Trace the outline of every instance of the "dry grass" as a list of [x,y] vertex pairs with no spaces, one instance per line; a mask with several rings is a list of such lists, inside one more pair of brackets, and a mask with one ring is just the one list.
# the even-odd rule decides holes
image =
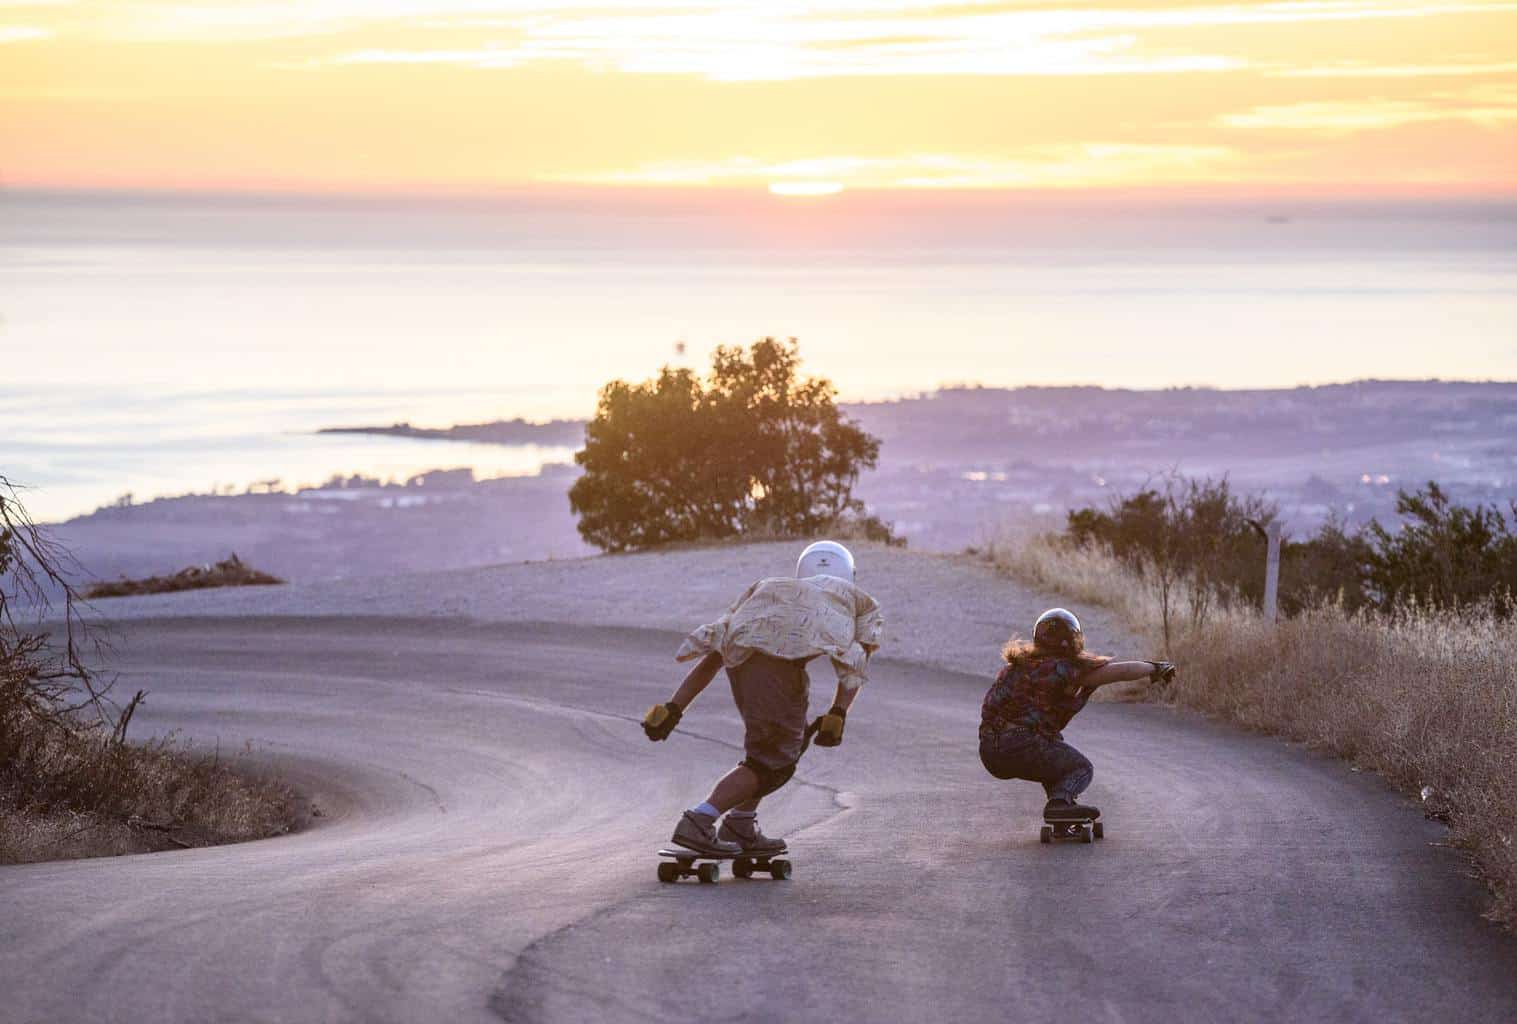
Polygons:
[[[143,744],[126,743],[125,732],[145,694],[141,690],[122,708],[109,699],[113,681],[102,678],[96,663],[109,648],[85,618],[70,578],[78,567],[67,551],[31,520],[10,481],[0,473],[0,863],[86,857],[208,845],[271,836],[292,830],[297,820],[296,797],[286,786],[223,763],[220,758],[178,748],[171,738]],[[234,556],[210,570],[188,570],[173,578],[129,585],[169,589],[238,583],[278,582],[247,568]],[[50,627],[47,617],[55,593],[61,601],[61,622]]]
[[266,837],[290,832],[297,820],[296,799],[286,785],[263,779],[217,756],[179,749],[170,739],[142,745],[114,741],[106,729],[39,714],[35,704],[21,698],[13,680],[0,680],[0,863],[102,856],[211,845]]
[[[1273,627],[1249,610],[1214,610],[1202,626],[1183,625],[1175,632],[1172,656],[1182,669],[1174,685],[1151,696],[1218,715],[1253,729],[1298,740],[1382,774],[1392,785],[1422,800],[1427,813],[1451,824],[1453,842],[1468,851],[1495,895],[1491,916],[1517,929],[1517,653],[1517,622],[1478,612],[1462,615],[1413,607],[1391,618],[1350,614],[1325,606]],[[1151,590],[1103,551],[1072,550],[1052,537],[988,544],[985,555],[1017,579],[1066,594],[1074,604],[1092,603],[1111,608],[1156,642],[1161,634],[1157,601]]]
[[1111,609],[1132,626],[1143,629],[1158,616],[1158,602],[1146,588],[1133,586],[1121,567],[1106,552],[1065,544],[1053,535],[1008,535],[990,539],[976,550],[1001,570],[1021,582],[1060,594],[1075,604],[1092,604]]

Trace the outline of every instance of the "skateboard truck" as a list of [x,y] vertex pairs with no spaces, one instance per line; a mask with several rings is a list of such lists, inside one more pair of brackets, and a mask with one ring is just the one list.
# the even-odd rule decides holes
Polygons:
[[1046,819],[1040,831],[1040,843],[1049,844],[1056,840],[1067,841],[1077,841],[1088,844],[1104,837],[1104,825],[1098,817],[1079,819]]

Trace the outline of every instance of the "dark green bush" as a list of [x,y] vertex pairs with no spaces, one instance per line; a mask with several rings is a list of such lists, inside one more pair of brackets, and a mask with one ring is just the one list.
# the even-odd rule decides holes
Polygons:
[[1262,599],[1263,581],[1259,568],[1263,563],[1266,543],[1259,532],[1277,516],[1276,508],[1257,495],[1237,495],[1226,478],[1192,480],[1169,476],[1161,488],[1149,487],[1129,497],[1118,497],[1107,511],[1087,508],[1069,512],[1066,533],[1076,544],[1095,542],[1109,547],[1118,558],[1140,573],[1172,571],[1185,578],[1201,580],[1221,592],[1224,600],[1240,598],[1258,603]]
[[[1348,530],[1339,518],[1333,517],[1308,540],[1298,542],[1287,539],[1282,545],[1280,577],[1279,606],[1283,615],[1294,616],[1306,609],[1326,604],[1338,604],[1351,613],[1374,605],[1364,583],[1363,567],[1372,550],[1361,532]],[[1256,565],[1253,573],[1262,579],[1262,570]]]
[[[1513,593],[1517,591],[1517,540],[1501,511],[1494,505],[1456,506],[1434,481],[1415,493],[1398,492],[1397,513],[1404,519],[1400,529],[1393,532],[1372,521],[1365,533],[1368,550],[1360,563],[1365,585],[1377,607],[1389,608],[1413,599],[1439,607],[1462,608],[1493,601],[1502,615],[1511,614]],[[1517,502],[1510,507],[1513,522],[1517,524]]]
[[[1374,520],[1362,531],[1351,531],[1333,517],[1309,539],[1282,543],[1279,599],[1281,612],[1289,616],[1324,603],[1339,604],[1347,610],[1390,611],[1412,601],[1454,610],[1489,604],[1497,615],[1511,615],[1517,584],[1517,536],[1496,505],[1455,505],[1435,482],[1420,491],[1398,493],[1399,527],[1389,529]],[[1162,489],[1151,488],[1114,500],[1106,511],[1089,507],[1068,512],[1065,537],[1078,544],[1101,544],[1134,570],[1167,591],[1172,578],[1188,582],[1193,619],[1204,618],[1206,601],[1262,603],[1266,543],[1262,534],[1277,513],[1261,496],[1234,494],[1226,480],[1168,478]],[[1511,519],[1517,525],[1517,506],[1514,502]]]

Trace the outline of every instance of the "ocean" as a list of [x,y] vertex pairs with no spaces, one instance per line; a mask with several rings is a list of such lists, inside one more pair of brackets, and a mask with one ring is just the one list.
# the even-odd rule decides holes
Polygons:
[[711,348],[767,336],[798,337],[807,370],[830,377],[845,399],[889,399],[952,384],[1269,387],[1369,378],[1517,378],[1517,204],[1511,201],[1263,200],[863,195],[804,200],[742,195],[560,193],[448,199],[192,196],[0,192],[0,474],[23,486],[36,518],[65,519],[122,498],[319,483],[337,473],[400,479],[428,469],[471,466],[479,477],[527,473],[573,457],[569,449],[494,446],[313,433],[325,426],[587,416],[608,379],[646,379],[665,364],[705,367]]

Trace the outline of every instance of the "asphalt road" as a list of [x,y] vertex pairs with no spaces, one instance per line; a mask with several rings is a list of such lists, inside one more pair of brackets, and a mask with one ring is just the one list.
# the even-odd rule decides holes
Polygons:
[[[1068,732],[1098,767],[1090,799],[1103,807],[1108,837],[1094,846],[1038,844],[1038,787],[991,780],[975,758],[975,728],[983,680],[884,661],[854,710],[843,747],[809,752],[794,783],[765,803],[764,826],[791,839],[794,879],[659,884],[654,853],[677,819],[739,755],[740,725],[720,679],[666,744],[648,744],[635,721],[678,680],[670,633],[405,619],[138,620],[125,626],[122,686],[153,691],[133,730],[177,728],[200,743],[253,747],[309,790],[327,817],[299,835],[230,847],[0,868],[0,1021],[1054,1020],[1161,1021],[1517,1019],[1517,943],[1478,917],[1483,896],[1437,826],[1372,778],[1283,744],[1151,706],[1093,705]],[[832,684],[822,667],[812,703],[825,706]]]

